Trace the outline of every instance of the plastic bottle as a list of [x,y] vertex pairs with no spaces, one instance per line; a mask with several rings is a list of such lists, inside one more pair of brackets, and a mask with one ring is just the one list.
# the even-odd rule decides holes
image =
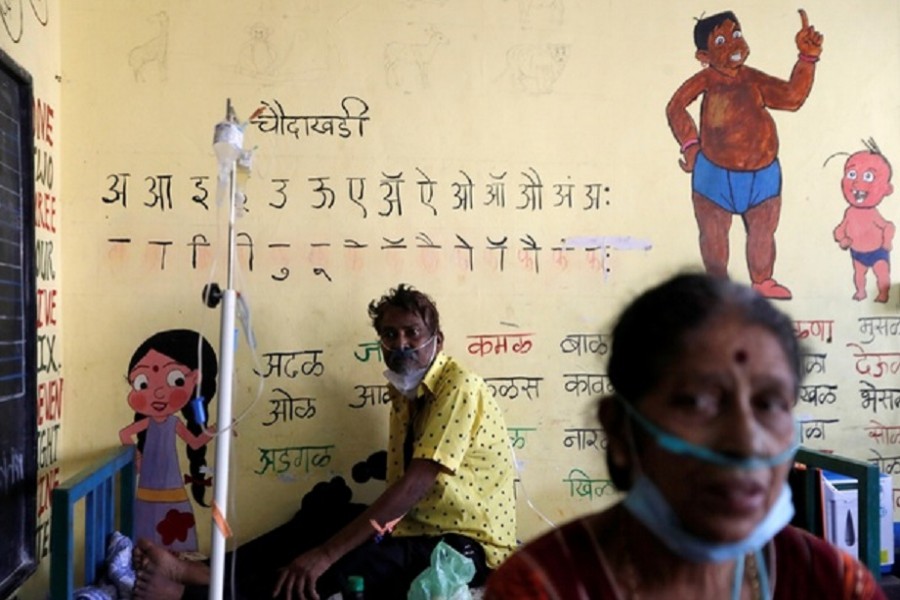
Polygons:
[[364,587],[364,579],[360,576],[348,576],[343,595],[343,600],[365,600]]

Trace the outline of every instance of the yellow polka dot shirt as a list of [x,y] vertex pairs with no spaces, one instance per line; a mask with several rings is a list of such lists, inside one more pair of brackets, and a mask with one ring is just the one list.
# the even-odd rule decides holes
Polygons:
[[445,354],[440,352],[418,388],[419,401],[410,401],[390,386],[391,407],[387,473],[387,485],[395,483],[404,473],[404,444],[411,415],[413,419],[413,458],[433,460],[443,467],[433,487],[400,522],[394,531],[395,536],[439,535],[456,532],[478,541],[484,548],[488,565],[495,569],[514,550],[516,535],[516,513],[514,495],[514,470],[507,429],[500,409],[482,378],[473,373]]

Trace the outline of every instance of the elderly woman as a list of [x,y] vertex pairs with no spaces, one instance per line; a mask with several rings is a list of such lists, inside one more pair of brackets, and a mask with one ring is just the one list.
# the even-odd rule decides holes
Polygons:
[[487,599],[764,599],[876,599],[885,597],[868,571],[858,561],[816,537],[788,525],[794,513],[787,478],[799,440],[793,412],[801,376],[800,355],[790,319],[745,285],[704,275],[686,274],[675,277],[642,294],[624,311],[614,329],[608,373],[616,394],[599,401],[599,418],[608,438],[607,464],[612,481],[627,494],[623,501],[604,511],[577,519],[527,544],[503,564],[488,580]]

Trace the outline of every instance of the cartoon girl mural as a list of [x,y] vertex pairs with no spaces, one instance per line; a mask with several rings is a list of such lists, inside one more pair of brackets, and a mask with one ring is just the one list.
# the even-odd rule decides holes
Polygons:
[[[205,431],[207,408],[216,391],[217,359],[214,349],[204,337],[196,331],[179,329],[159,332],[144,341],[133,354],[128,366],[128,379],[131,389],[128,395],[128,403],[135,411],[134,422],[119,431],[122,445],[134,444],[137,439],[139,473],[135,507],[135,537],[148,539],[170,550],[180,552],[194,552],[198,550],[193,509],[184,487],[189,482],[193,497],[201,506],[207,506],[204,500],[205,492],[211,481],[204,478],[207,444],[213,436]],[[182,476],[176,449],[176,436],[185,441],[191,474]],[[176,415],[180,410],[184,421]],[[199,402],[202,411],[195,407]]]

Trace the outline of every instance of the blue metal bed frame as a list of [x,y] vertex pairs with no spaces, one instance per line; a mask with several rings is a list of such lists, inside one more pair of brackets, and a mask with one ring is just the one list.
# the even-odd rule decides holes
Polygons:
[[[52,495],[51,538],[51,600],[67,600],[72,597],[74,586],[74,567],[75,549],[74,530],[75,506],[81,499],[85,501],[84,520],[84,566],[83,581],[85,585],[95,582],[104,567],[107,536],[116,530],[129,537],[133,537],[135,487],[135,450],[132,445],[115,449],[56,488]],[[822,468],[856,478],[859,482],[859,538],[860,558],[876,578],[880,580],[879,473],[874,464],[802,448],[798,451],[795,461],[811,467]],[[809,476],[805,483],[809,492],[807,496],[807,515],[814,515],[815,481]],[[815,534],[822,535],[814,523],[807,523],[808,527]]]
[[75,507],[79,501],[84,500],[84,565],[83,585],[93,584],[105,566],[107,537],[116,530],[131,538],[134,529],[135,467],[135,450],[133,446],[117,447],[97,461],[65,481],[52,492],[51,536],[50,545],[50,600],[69,600],[72,596],[75,584],[74,571],[75,548],[74,531]]

